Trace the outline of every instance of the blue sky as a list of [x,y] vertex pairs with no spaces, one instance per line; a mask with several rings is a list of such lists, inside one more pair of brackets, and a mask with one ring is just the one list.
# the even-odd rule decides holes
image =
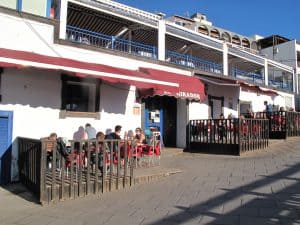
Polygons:
[[249,1],[231,0],[117,0],[117,2],[123,3],[131,6],[151,12],[163,12],[169,16],[176,14],[183,16],[194,14],[196,12],[204,13],[213,24],[218,27],[224,28],[242,35],[251,36],[254,34],[258,34],[264,36],[269,36],[273,34],[277,34],[292,39],[300,40],[300,0],[286,0],[282,1],[278,0],[253,0]]

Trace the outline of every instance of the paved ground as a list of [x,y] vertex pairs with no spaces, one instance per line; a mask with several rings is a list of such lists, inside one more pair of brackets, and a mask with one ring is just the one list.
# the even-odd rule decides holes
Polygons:
[[268,151],[252,153],[239,157],[184,153],[165,158],[162,162],[164,166],[171,166],[184,171],[150,184],[137,185],[131,189],[108,193],[98,197],[92,196],[81,199],[67,201],[54,206],[42,207],[27,200],[32,198],[25,194],[13,195],[0,187],[0,224],[10,225],[35,224],[61,225],[120,224],[124,225],[145,224],[155,225],[166,224],[239,224],[245,225],[274,224],[291,225],[300,223],[300,138],[293,138],[286,142],[274,143]]

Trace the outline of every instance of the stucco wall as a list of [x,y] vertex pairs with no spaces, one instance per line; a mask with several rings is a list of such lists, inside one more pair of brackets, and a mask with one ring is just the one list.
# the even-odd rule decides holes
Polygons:
[[270,104],[278,105],[280,107],[295,107],[294,102],[294,95],[283,92],[278,92],[278,96],[272,96],[263,94],[259,94],[252,92],[250,92],[243,90],[240,93],[240,97],[239,97],[241,101],[251,102],[252,104],[252,108],[253,112],[257,112],[265,110],[264,101],[267,101],[269,105]]
[[209,84],[208,87],[208,94],[212,96],[219,97],[224,97],[224,105],[223,112],[226,119],[231,112],[234,117],[238,117],[238,105],[239,91],[239,87],[231,86],[223,86],[211,84]]
[[105,132],[110,129],[111,131],[118,124],[122,125],[124,131],[129,130],[133,130],[137,127],[141,127],[141,115],[133,115],[133,106],[139,105],[135,100],[135,87],[121,84],[114,84],[102,83],[100,87],[100,119],[84,118],[70,118],[60,119],[59,115],[61,103],[61,86],[60,73],[51,71],[42,71],[34,69],[24,69],[20,70],[14,69],[4,69],[1,78],[1,87],[2,101],[0,104],[0,110],[8,110],[13,111],[13,164],[13,170],[12,172],[14,180],[17,176],[17,144],[14,140],[18,137],[40,138],[47,136],[52,132],[56,132],[60,136],[72,139],[73,133],[77,130],[79,126],[83,126],[87,123],[91,123],[95,127],[97,131],[101,131]]

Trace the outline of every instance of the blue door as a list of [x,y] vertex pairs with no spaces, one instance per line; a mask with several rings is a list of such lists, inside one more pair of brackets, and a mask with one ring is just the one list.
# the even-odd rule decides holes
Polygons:
[[0,183],[8,183],[10,180],[11,160],[11,152],[12,132],[12,119],[13,113],[9,111],[0,111]]
[[145,131],[156,130],[154,131],[158,131],[162,134],[160,135],[163,136],[163,109],[149,110],[151,109],[145,109]]

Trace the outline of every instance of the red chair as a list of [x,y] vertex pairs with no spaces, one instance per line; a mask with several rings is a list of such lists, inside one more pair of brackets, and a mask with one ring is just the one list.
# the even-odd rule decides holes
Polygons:
[[128,157],[133,157],[135,161],[136,167],[137,169],[138,163],[140,160],[142,156],[143,150],[145,147],[145,145],[137,145],[136,147],[131,149],[129,152]]
[[160,141],[156,141],[156,143],[152,145],[145,145],[145,146],[142,151],[142,156],[147,156],[148,158],[148,165],[150,165],[151,160],[154,164],[154,157],[157,157],[158,159],[158,164],[160,164],[161,147],[161,145]]

